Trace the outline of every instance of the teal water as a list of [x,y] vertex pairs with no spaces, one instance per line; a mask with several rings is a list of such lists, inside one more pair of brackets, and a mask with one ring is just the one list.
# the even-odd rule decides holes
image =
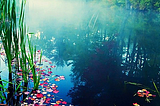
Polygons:
[[[160,64],[160,50],[159,46],[160,38],[160,31],[159,33],[160,25],[160,14],[152,12],[140,12],[132,10],[127,10],[116,8],[111,8],[100,5],[89,4],[88,2],[55,0],[51,1],[47,0],[35,0],[33,1],[29,0],[27,7],[26,23],[29,27],[29,32],[35,32],[32,38],[33,41],[39,50],[43,49],[43,54],[57,66],[56,74],[63,74],[67,79],[59,83],[59,96],[70,103],[79,106],[103,106],[107,104],[109,106],[129,106],[134,104],[132,103],[137,103],[141,106],[159,106],[160,104],[158,101],[160,99],[153,85],[153,80],[159,90],[160,88],[159,82],[160,70],[159,68]],[[151,94],[157,95],[155,98],[150,96],[150,103],[146,101],[146,97],[133,96],[137,91],[144,88],[149,90]]]

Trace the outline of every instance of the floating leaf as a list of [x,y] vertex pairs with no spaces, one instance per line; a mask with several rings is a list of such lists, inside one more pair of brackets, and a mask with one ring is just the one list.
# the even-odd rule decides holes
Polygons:
[[61,106],[58,104],[54,104],[54,106]]
[[47,92],[42,92],[42,94],[47,94]]
[[50,88],[51,89],[46,89],[46,92],[50,92],[54,91]]
[[57,104],[60,104],[61,102],[61,100],[56,101]]
[[62,104],[67,104],[67,102],[65,101],[63,101]]
[[57,94],[59,91],[56,89],[52,92],[55,93]]
[[58,77],[62,80],[65,80],[65,77],[63,76]]
[[51,60],[49,63],[50,64],[52,64]]
[[43,96],[43,94],[39,93],[35,96],[38,98],[42,98]]
[[55,78],[55,81],[60,81],[60,79],[59,78]]
[[38,90],[35,92],[39,93],[42,91]]
[[50,97],[52,95],[49,94],[46,96]]
[[48,98],[47,98],[45,102],[46,103],[50,103],[50,100],[52,99]]
[[26,92],[23,93],[27,95],[31,92],[26,91]]
[[55,66],[49,66],[52,68],[57,67]]
[[133,103],[134,106],[141,106],[137,103]]
[[51,74],[52,72],[53,71],[49,71],[48,74]]

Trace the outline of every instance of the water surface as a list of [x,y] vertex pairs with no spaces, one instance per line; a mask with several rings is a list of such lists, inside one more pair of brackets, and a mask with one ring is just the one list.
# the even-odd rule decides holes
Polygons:
[[[116,105],[117,106],[126,106],[131,105],[136,102],[143,106],[159,106],[158,99],[159,99],[158,94],[154,91],[155,89],[152,82],[154,81],[159,89],[159,80],[160,73],[159,69],[160,61],[160,50],[159,46],[160,38],[160,31],[159,33],[160,25],[160,15],[153,12],[139,12],[132,10],[127,10],[109,7],[99,4],[96,5],[85,2],[75,1],[51,0],[29,0],[27,7],[27,11],[26,20],[29,27],[29,31],[37,33],[31,38],[38,49],[42,49],[45,56],[55,63],[57,67],[56,74],[64,74],[66,80],[59,85],[59,95],[63,98],[75,105],[84,106],[103,106],[107,104],[110,106]],[[152,93],[158,96],[149,103],[145,102],[145,98],[141,98],[137,96],[132,96],[138,91],[136,90],[146,88],[153,89]],[[135,84],[127,84],[124,82],[132,82]],[[135,85],[137,84],[142,84],[142,86]],[[69,97],[66,96],[67,93]]]

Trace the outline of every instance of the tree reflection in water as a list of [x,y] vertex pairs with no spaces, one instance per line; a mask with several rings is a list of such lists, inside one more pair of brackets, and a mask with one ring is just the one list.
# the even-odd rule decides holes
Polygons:
[[[72,100],[73,104],[81,106],[91,106],[104,105],[108,104],[108,106],[110,106],[114,104],[122,104],[122,105],[126,102],[126,98],[124,98],[124,101],[122,96],[129,98],[130,98],[130,101],[127,101],[131,103],[131,97],[134,95],[127,93],[127,92],[124,88],[124,86],[123,81],[124,81],[126,77],[122,74],[121,69],[121,60],[119,52],[119,48],[116,42],[116,41],[111,40],[113,41],[102,42],[104,43],[100,46],[93,49],[95,50],[89,51],[86,54],[85,58],[80,58],[74,61],[73,65],[74,67],[72,71],[73,71],[73,81],[75,81],[79,80],[80,83],[79,83],[74,87],[72,89],[69,93],[69,94],[72,98]],[[78,78],[77,75],[81,75]],[[76,73],[76,77],[74,77],[75,75]],[[82,71],[83,68],[83,73]]]
[[[137,90],[142,88],[138,86],[130,85],[125,85],[124,81],[139,83],[154,90],[155,89],[152,83],[152,78],[159,89],[159,83],[160,49],[159,47],[160,37],[159,38],[160,33],[158,29],[160,21],[159,20],[159,15],[150,12],[146,13],[131,11],[114,10],[106,8],[107,9],[100,9],[96,15],[88,14],[85,16],[83,23],[73,26],[69,26],[68,24],[64,24],[60,27],[54,27],[54,31],[50,32],[47,30],[43,32],[48,32],[48,36],[53,32],[55,40],[54,43],[50,41],[51,37],[47,40],[42,44],[38,44],[42,47],[46,49],[46,56],[50,57],[55,62],[57,66],[62,66],[70,60],[72,60],[71,64],[72,66],[72,79],[75,85],[68,94],[72,99],[72,104],[82,106],[115,106],[127,106],[131,105],[136,102],[145,106],[153,105],[154,106],[159,106],[158,100],[159,98],[158,96],[151,101],[151,103],[147,103],[143,98],[133,97]],[[93,26],[89,26],[88,22],[92,21]],[[57,52],[52,53],[53,49]],[[108,12],[109,15],[104,15]]]
[[[128,76],[121,72],[125,69],[122,67],[122,63],[123,59],[121,57],[122,55],[120,50],[121,50],[116,40],[111,39],[111,40],[106,41],[102,42],[102,44],[98,46],[97,46],[91,50],[85,51],[85,56],[81,53],[75,60],[74,59],[72,73],[73,71],[72,78],[74,79],[72,79],[75,84],[75,85],[70,91],[68,94],[72,99],[72,103],[79,106],[106,106],[104,105],[111,106],[115,106],[113,105],[120,106],[125,106],[128,104],[132,105],[135,101],[136,102],[140,103],[146,106],[153,104],[153,103],[148,104],[145,100],[137,97],[133,97],[134,94],[138,88],[138,86],[129,86],[124,84],[124,81],[127,81],[140,82],[144,81],[145,77],[138,77]],[[151,84],[147,84],[147,86],[149,85]]]

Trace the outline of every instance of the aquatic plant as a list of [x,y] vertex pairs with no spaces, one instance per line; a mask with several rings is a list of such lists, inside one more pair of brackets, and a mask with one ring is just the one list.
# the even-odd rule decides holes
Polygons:
[[[29,49],[29,53],[31,53],[27,55],[29,55],[28,57],[26,56],[29,63],[30,68],[32,72],[33,76],[34,87],[33,90],[37,90],[38,88],[41,75],[41,70],[38,75],[39,76],[37,76],[35,68],[34,60],[36,60],[33,58],[36,58],[36,46],[35,49],[32,45],[31,47],[31,41],[29,40],[29,36],[28,38]],[[41,51],[40,61],[41,61],[42,53]]]
[[157,87],[154,81],[152,80],[154,86],[156,91],[157,92],[159,97],[160,97],[160,92],[159,92]]
[[[15,37],[17,36],[17,27],[16,22],[17,24],[16,19],[15,6],[15,2],[14,0],[11,5],[11,2],[12,1],[7,0],[3,0],[2,3],[1,8],[0,6],[1,14],[1,23],[0,36],[3,44],[3,48],[4,47],[7,59],[8,68],[9,72],[9,82],[10,82],[12,83],[8,83],[8,88],[9,92],[7,97],[7,101],[13,96],[12,89],[13,91],[12,74],[12,67],[11,63],[13,58],[14,58],[14,53],[16,54],[17,50],[16,51],[15,49],[14,46],[15,48],[14,43],[15,45],[19,42],[14,42],[16,41],[16,37],[13,41],[13,37]],[[15,51],[16,52],[12,52],[14,51],[15,50]]]
[[[35,59],[33,57],[35,52],[36,52],[36,48],[34,49],[35,51],[33,51],[33,48],[31,44],[30,39],[26,39],[28,38],[26,27],[24,20],[24,16],[25,10],[24,12],[25,2],[27,1],[22,0],[20,8],[20,13],[17,12],[18,4],[17,6],[16,0],[1,0],[2,4],[0,6],[0,10],[1,14],[0,19],[0,37],[5,51],[7,63],[9,74],[9,80],[7,84],[8,84],[8,92],[7,99],[6,97],[1,95],[1,97],[4,101],[6,99],[6,103],[10,102],[10,104],[15,104],[13,99],[11,103],[10,101],[13,97],[16,91],[18,95],[19,91],[20,93],[20,87],[26,88],[23,90],[26,90],[28,83],[28,75],[30,70],[32,70],[33,77],[34,83],[34,89],[38,89],[39,82],[40,78],[40,73],[37,78],[37,76],[34,65],[34,61]],[[18,79],[17,73],[21,71],[19,70],[22,70],[22,80],[24,81],[24,85],[23,86],[22,81],[18,81],[15,79]],[[28,54],[26,49],[27,47],[26,42],[29,42],[29,52]],[[4,90],[2,87],[1,91],[3,92]],[[17,100],[19,100],[19,97],[17,97]],[[13,67],[13,63],[14,65],[16,67]],[[18,14],[20,14],[19,16],[18,18]],[[29,66],[28,64],[29,61]]]

